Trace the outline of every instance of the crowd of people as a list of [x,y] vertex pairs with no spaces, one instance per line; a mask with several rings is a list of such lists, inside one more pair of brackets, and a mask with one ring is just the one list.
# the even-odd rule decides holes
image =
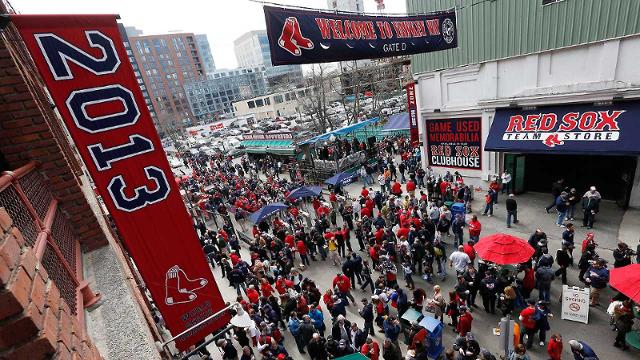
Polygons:
[[[236,291],[237,301],[254,322],[249,328],[234,328],[232,335],[216,341],[224,359],[289,359],[294,357],[284,344],[285,336],[293,336],[298,352],[314,360],[330,359],[358,352],[373,360],[426,359],[433,344],[425,340],[430,334],[416,323],[403,323],[402,316],[410,309],[445,322],[457,335],[455,342],[446,346],[442,356],[448,359],[494,359],[500,354],[493,354],[479,343],[473,335],[473,312],[479,310],[478,293],[484,312],[518,319],[514,347],[508,359],[529,359],[527,352],[536,342],[546,349],[550,359],[560,359],[565,343],[577,359],[599,359],[593,350],[585,341],[571,340],[566,343],[558,332],[550,335],[550,287],[556,278],[567,284],[567,268],[573,266],[576,256],[581,280],[591,288],[591,305],[600,306],[599,294],[608,284],[608,263],[598,255],[598,245],[592,232],[583,240],[579,254],[575,247],[571,194],[557,193],[561,203],[554,202],[563,227],[562,248],[551,256],[546,234],[538,228],[527,241],[536,251],[529,261],[511,266],[501,266],[480,260],[473,249],[483,230],[478,217],[470,214],[474,189],[457,173],[436,174],[431,168],[422,169],[418,155],[404,139],[386,139],[379,148],[378,161],[362,166],[359,175],[364,184],[357,195],[346,192],[340,184],[324,196],[295,200],[289,199],[289,193],[306,182],[294,167],[288,178],[276,175],[283,170],[276,160],[253,161],[245,156],[238,162],[223,156],[188,160],[194,176],[181,184],[188,202],[198,211],[196,226],[206,257]],[[619,293],[612,311],[612,324],[617,332],[615,345],[626,350],[625,334],[631,330],[637,305]],[[500,190],[510,187],[511,175],[504,173],[491,183],[483,214],[491,216]],[[288,204],[286,210],[253,224],[248,223],[248,215],[274,201]],[[334,273],[331,284],[321,284],[306,274],[309,267],[322,267]],[[614,253],[616,267],[629,264],[635,253],[621,243]],[[518,222],[516,200],[511,194],[506,201],[508,226]],[[583,198],[588,203],[601,197],[593,187]],[[445,290],[440,285],[451,275],[456,281],[454,288]],[[464,204],[462,213],[452,213],[452,203]],[[198,356],[208,357],[208,351],[203,346]],[[205,225],[208,220],[215,221],[214,230]],[[349,309],[357,309],[357,319]],[[585,225],[593,226],[592,216]]]

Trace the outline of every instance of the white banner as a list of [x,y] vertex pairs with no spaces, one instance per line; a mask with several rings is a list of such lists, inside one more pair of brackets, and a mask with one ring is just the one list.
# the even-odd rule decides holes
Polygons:
[[589,299],[590,289],[586,288],[582,289],[578,287],[570,287],[566,285],[563,285],[562,300],[562,311],[561,318],[567,320],[585,323],[586,324],[588,323],[589,309]]

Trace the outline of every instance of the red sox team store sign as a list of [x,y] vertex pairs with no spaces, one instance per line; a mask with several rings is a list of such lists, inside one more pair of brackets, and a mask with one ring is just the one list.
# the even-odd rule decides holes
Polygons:
[[[115,222],[119,231],[170,331],[175,335],[182,332],[224,308],[224,302],[200,247],[192,222],[184,206],[167,160],[121,40],[114,15],[91,15],[87,16],[65,15],[18,15],[11,17],[37,66],[98,190]],[[188,333],[177,341],[178,348],[185,349],[218,329],[227,325],[229,315],[225,314]]]
[[635,154],[640,153],[640,143],[638,139],[640,132],[640,123],[637,118],[640,114],[640,106],[638,102],[626,102],[603,106],[579,105],[544,107],[534,110],[501,109],[497,110],[486,144],[485,150],[500,151],[544,152],[582,153]]

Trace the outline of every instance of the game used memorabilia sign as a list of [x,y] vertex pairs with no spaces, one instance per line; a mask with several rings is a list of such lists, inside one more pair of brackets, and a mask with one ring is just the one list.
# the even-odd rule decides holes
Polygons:
[[435,166],[466,169],[481,170],[481,118],[452,118],[450,119],[439,119],[427,120],[425,124],[426,144],[428,160],[431,166]]
[[415,54],[449,49],[457,47],[456,15],[454,9],[432,14],[409,16],[370,16],[351,13],[330,12],[319,10],[305,10],[266,6],[264,8],[270,47],[272,65],[319,63],[378,58]]
[[412,82],[406,85],[407,101],[407,109],[409,116],[410,144],[414,147],[418,146],[419,142],[418,114],[415,87],[415,83]]
[[[11,20],[17,27],[94,182],[121,235],[123,240],[170,331],[175,335],[188,329],[223,309],[225,304],[201,249],[192,221],[186,210],[151,118],[119,34],[115,15],[12,15]],[[183,350],[228,324],[229,313],[223,314],[188,332],[176,340],[176,346]]]
[[590,289],[586,288],[582,289],[577,287],[570,287],[566,285],[563,285],[562,298],[562,312],[561,319],[579,322],[587,324],[589,315],[589,295]]
[[621,102],[603,106],[581,105],[541,107],[535,110],[503,109],[497,109],[484,150],[491,151],[549,152],[566,153],[605,153],[609,155],[635,155],[640,154],[640,143],[637,139],[640,134],[640,122],[636,121],[640,113],[640,102]]
[[256,133],[246,134],[242,135],[244,140],[289,140],[293,139],[293,134],[289,132],[278,132],[276,133]]

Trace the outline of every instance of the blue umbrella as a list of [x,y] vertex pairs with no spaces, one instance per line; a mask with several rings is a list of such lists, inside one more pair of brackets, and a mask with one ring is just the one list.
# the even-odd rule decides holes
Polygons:
[[345,172],[341,172],[326,180],[323,182],[326,184],[334,186],[334,187],[338,185],[341,186],[349,183],[353,181],[356,175]]
[[322,188],[319,186],[312,186],[308,187],[306,186],[302,186],[300,187],[295,189],[291,191],[288,197],[290,199],[295,200],[301,198],[318,196],[322,192]]
[[265,206],[250,215],[249,218],[255,225],[260,222],[266,218],[280,211],[288,208],[288,206],[282,203],[273,203]]

